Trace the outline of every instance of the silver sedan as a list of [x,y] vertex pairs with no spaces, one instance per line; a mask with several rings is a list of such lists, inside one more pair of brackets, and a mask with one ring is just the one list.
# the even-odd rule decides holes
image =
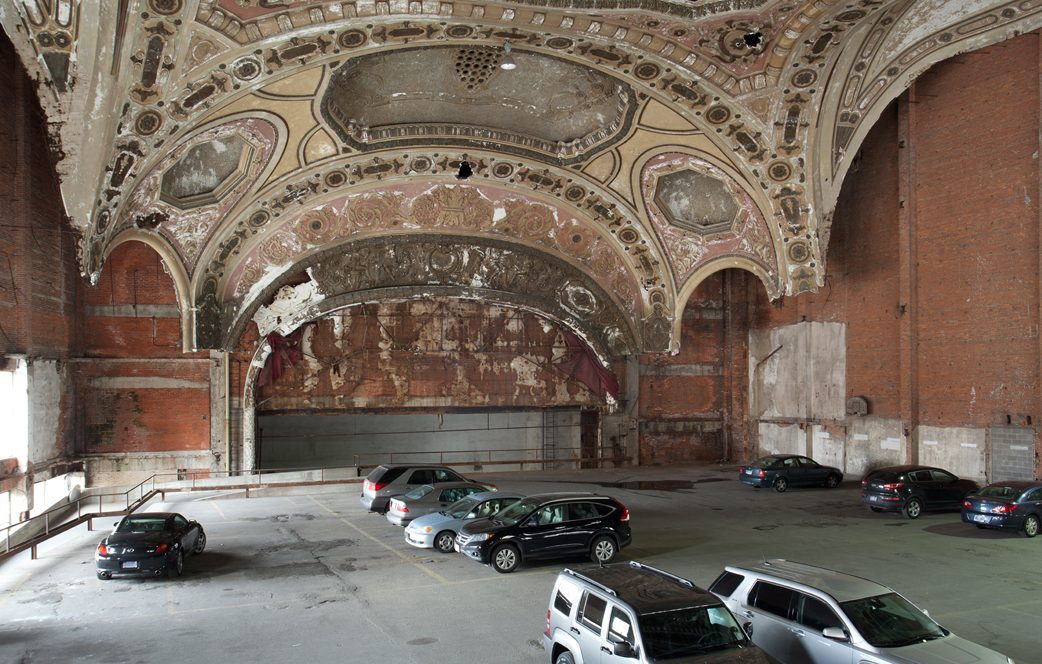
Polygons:
[[451,482],[420,486],[402,495],[391,498],[386,515],[387,520],[394,525],[405,526],[417,517],[442,510],[468,495],[489,490],[489,486],[469,481],[467,482]]
[[460,528],[465,523],[480,518],[492,517],[501,509],[520,499],[521,495],[503,494],[496,492],[479,492],[464,498],[443,510],[431,513],[415,519],[407,525],[405,532],[405,539],[408,544],[421,548],[434,548],[443,553],[453,552],[454,539]]

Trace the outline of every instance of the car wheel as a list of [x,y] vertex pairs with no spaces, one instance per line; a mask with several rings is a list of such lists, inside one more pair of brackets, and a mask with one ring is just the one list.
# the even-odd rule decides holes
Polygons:
[[455,533],[447,530],[439,533],[434,540],[434,548],[443,553],[451,553],[454,548]]
[[594,540],[591,549],[591,558],[593,562],[603,564],[611,562],[616,557],[617,549],[616,545],[610,536],[600,536]]
[[502,573],[509,573],[515,570],[518,566],[520,562],[520,555],[517,549],[512,545],[502,545],[493,550],[492,555],[492,564],[496,571]]
[[788,480],[784,477],[779,477],[774,480],[773,486],[775,491],[780,493],[786,491],[788,487]]
[[572,655],[569,650],[563,650],[557,657],[554,661],[554,664],[574,664],[574,659]]
[[112,573],[105,571],[97,571],[97,578],[101,580],[110,580],[112,577]]
[[916,519],[921,515],[922,509],[922,504],[919,498],[911,498],[904,504],[903,511],[904,515],[909,519]]
[[1032,514],[1027,516],[1024,523],[1023,530],[1026,537],[1031,538],[1037,536],[1039,529],[1039,521],[1038,517]]
[[200,533],[196,541],[195,546],[193,550],[193,555],[197,555],[202,554],[205,549],[206,543],[206,536],[204,532],[200,531]]
[[840,479],[838,475],[834,474],[831,474],[826,478],[825,485],[828,488],[836,488],[840,483]]
[[179,549],[177,553],[173,568],[167,566],[166,573],[168,577],[175,576],[179,577],[183,575],[184,559],[183,551]]

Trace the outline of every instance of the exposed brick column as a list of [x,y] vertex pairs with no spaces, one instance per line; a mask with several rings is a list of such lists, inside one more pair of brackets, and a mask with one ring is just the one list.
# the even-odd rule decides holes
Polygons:
[[918,300],[916,198],[917,164],[915,146],[917,91],[917,84],[913,83],[909,90],[900,97],[898,108],[898,200],[898,239],[899,301],[897,305],[899,316],[900,361],[899,374],[899,393],[900,413],[907,445],[906,461],[913,463],[918,461],[919,454],[916,430],[919,413],[919,401],[917,308]]

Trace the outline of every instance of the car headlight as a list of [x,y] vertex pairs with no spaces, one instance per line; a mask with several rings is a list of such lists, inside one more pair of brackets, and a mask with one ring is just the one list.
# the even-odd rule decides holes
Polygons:
[[487,540],[493,537],[493,533],[482,533],[471,536],[471,542],[482,542]]
[[426,526],[423,528],[423,532],[428,534],[432,532],[433,528],[430,526]]

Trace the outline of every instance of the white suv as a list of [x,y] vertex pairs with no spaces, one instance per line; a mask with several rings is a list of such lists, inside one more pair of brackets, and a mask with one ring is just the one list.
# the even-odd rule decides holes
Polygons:
[[630,562],[576,570],[565,569],[558,575],[549,603],[544,645],[551,664],[611,664],[632,663],[644,664],[661,661],[761,664],[770,662],[759,648],[754,647],[726,607],[714,596],[685,579],[636,562]]
[[1014,664],[1012,659],[954,635],[889,587],[855,576],[819,567],[778,559],[742,566],[728,566],[709,588],[743,621],[750,621],[752,641],[768,654],[786,664]]

